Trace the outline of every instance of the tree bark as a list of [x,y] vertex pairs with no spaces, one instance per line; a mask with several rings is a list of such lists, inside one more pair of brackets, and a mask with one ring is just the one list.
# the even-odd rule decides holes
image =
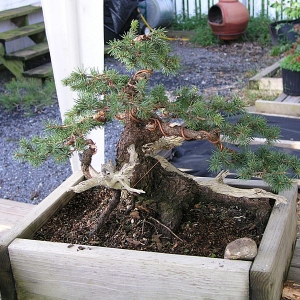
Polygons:
[[226,206],[237,205],[253,209],[259,211],[263,210],[267,211],[271,208],[268,199],[264,199],[259,201],[245,197],[234,197],[222,194],[220,195],[217,191],[213,191],[209,186],[201,185],[191,178],[179,172],[172,172],[168,171],[162,166],[158,160],[150,156],[145,156],[142,150],[143,145],[157,141],[162,135],[162,131],[150,131],[140,124],[129,119],[126,123],[117,148],[117,166],[122,166],[129,158],[127,150],[128,146],[134,143],[139,160],[138,164],[135,166],[132,178],[130,184],[131,187],[144,190],[146,194],[138,195],[144,200],[155,204],[155,209],[161,222],[175,232],[178,227],[182,219],[184,212],[197,203],[202,202],[212,202],[222,204]]

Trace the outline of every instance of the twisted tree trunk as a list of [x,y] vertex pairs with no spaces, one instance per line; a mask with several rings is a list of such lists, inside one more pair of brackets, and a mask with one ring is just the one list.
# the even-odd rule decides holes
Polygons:
[[226,192],[218,193],[218,188],[213,188],[208,184],[198,184],[192,177],[182,173],[174,167],[174,169],[165,167],[161,160],[151,156],[147,156],[143,150],[143,145],[153,143],[159,139],[162,135],[161,131],[150,131],[140,124],[132,120],[128,119],[126,123],[117,148],[117,166],[121,166],[130,159],[127,149],[131,144],[135,144],[135,149],[138,156],[138,162],[135,166],[133,174],[130,180],[130,186],[145,191],[145,193],[138,196],[143,198],[143,201],[147,201],[154,205],[161,222],[175,232],[178,227],[182,219],[184,212],[191,208],[194,204],[205,201],[208,202],[221,203],[229,206],[234,205],[247,207],[259,211],[263,210],[267,213],[270,208],[269,199],[263,199],[258,202],[256,198],[252,199],[242,194],[232,195],[227,195]]

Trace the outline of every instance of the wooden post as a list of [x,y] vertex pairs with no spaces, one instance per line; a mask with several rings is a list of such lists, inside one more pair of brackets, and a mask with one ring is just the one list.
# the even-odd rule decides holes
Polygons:
[[[104,65],[103,0],[60,0],[54,1],[42,0],[42,5],[46,30],[47,38],[49,46],[60,110],[63,120],[65,112],[69,110],[73,105],[77,95],[68,88],[62,85],[61,80],[69,76],[72,71],[79,68],[89,69],[90,68],[98,68],[99,71],[103,71]],[[98,152],[93,158],[93,167],[100,172],[101,165],[104,161],[104,130],[98,129],[92,132],[89,137],[95,142],[98,147]],[[80,170],[80,163],[77,155],[71,158],[71,164],[73,172]]]

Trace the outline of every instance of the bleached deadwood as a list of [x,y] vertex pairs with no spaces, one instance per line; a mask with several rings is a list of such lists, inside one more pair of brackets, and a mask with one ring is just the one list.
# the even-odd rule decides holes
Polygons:
[[[135,150],[135,146],[133,144],[129,146],[127,150],[130,155],[129,162],[123,165],[120,171],[116,171],[115,167],[111,161],[106,164],[102,165],[102,170],[97,176],[82,182],[76,186],[71,188],[74,192],[79,193],[96,186],[101,186],[116,189],[126,190],[131,193],[139,193],[137,194],[146,193],[142,190],[130,187],[130,179],[133,173],[133,169],[139,161],[138,156]],[[245,197],[251,199],[256,198],[275,199],[275,205],[282,203],[286,204],[287,202],[286,197],[272,193],[259,188],[247,189],[243,189],[230,186],[224,183],[224,179],[228,175],[228,171],[222,171],[219,175],[212,179],[207,181],[197,181],[199,185],[209,187],[213,192],[237,198]],[[184,139],[180,137],[172,137],[163,137],[154,143],[147,144],[142,147],[145,154],[156,158],[160,163],[163,168],[170,172],[175,172],[187,177],[192,178],[194,177],[184,173],[183,173],[171,164],[164,158],[156,154],[163,149],[172,149],[173,147],[181,145]]]
[[[229,171],[223,171],[214,178],[210,180],[201,181],[197,180],[198,184],[204,186],[209,187],[213,192],[230,196],[237,198],[246,197],[251,199],[256,198],[275,199],[275,205],[282,203],[286,204],[287,202],[286,197],[272,193],[259,188],[247,189],[243,189],[230,186],[224,183],[224,178],[228,175]],[[176,146],[181,145],[184,139],[180,137],[174,137],[164,137],[160,139],[154,143],[148,144],[143,147],[145,152],[149,155],[155,157],[160,163],[162,167],[171,172],[175,172],[187,177],[194,178],[194,177],[184,173],[179,170],[171,164],[164,158],[158,155],[156,155],[159,150],[164,149],[169,149]]]
[[204,186],[208,187],[213,191],[217,193],[226,195],[238,198],[244,197],[249,198],[265,198],[274,199],[275,201],[275,205],[279,205],[281,203],[287,204],[287,199],[283,196],[272,193],[259,188],[245,189],[238,188],[230,186],[224,183],[224,179],[227,175],[229,171],[223,171],[214,178],[210,180],[206,181],[198,181],[198,184]]
[[120,171],[116,171],[115,165],[110,161],[106,164],[103,164],[101,171],[98,175],[80,183],[70,189],[76,193],[80,193],[89,189],[96,186],[102,186],[110,188],[122,190],[124,189],[131,193],[139,193],[137,194],[146,193],[142,190],[130,187],[130,179],[132,176],[133,170],[135,166],[138,162],[138,156],[135,150],[135,147],[132,143],[127,149],[130,156],[128,163],[124,164]]
[[182,145],[185,139],[183,137],[177,136],[164,136],[152,143],[149,143],[145,145],[143,145],[143,152],[147,155],[153,156],[157,154],[159,151],[164,150],[169,150],[175,147]]

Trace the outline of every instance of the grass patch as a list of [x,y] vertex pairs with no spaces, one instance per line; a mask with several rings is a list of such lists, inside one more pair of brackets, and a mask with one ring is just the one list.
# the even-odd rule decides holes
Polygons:
[[30,115],[34,113],[43,109],[43,108],[52,104],[55,102],[54,97],[56,93],[55,85],[53,80],[47,80],[43,85],[40,80],[32,79],[24,79],[20,80],[12,79],[11,81],[5,84],[5,89],[6,91],[2,94],[0,94],[0,105],[5,109],[9,111],[18,110]]
[[271,90],[253,90],[246,88],[243,90],[241,90],[239,95],[245,104],[245,106],[251,106],[255,105],[255,101],[258,100],[262,100],[273,101],[279,96],[280,92]]

